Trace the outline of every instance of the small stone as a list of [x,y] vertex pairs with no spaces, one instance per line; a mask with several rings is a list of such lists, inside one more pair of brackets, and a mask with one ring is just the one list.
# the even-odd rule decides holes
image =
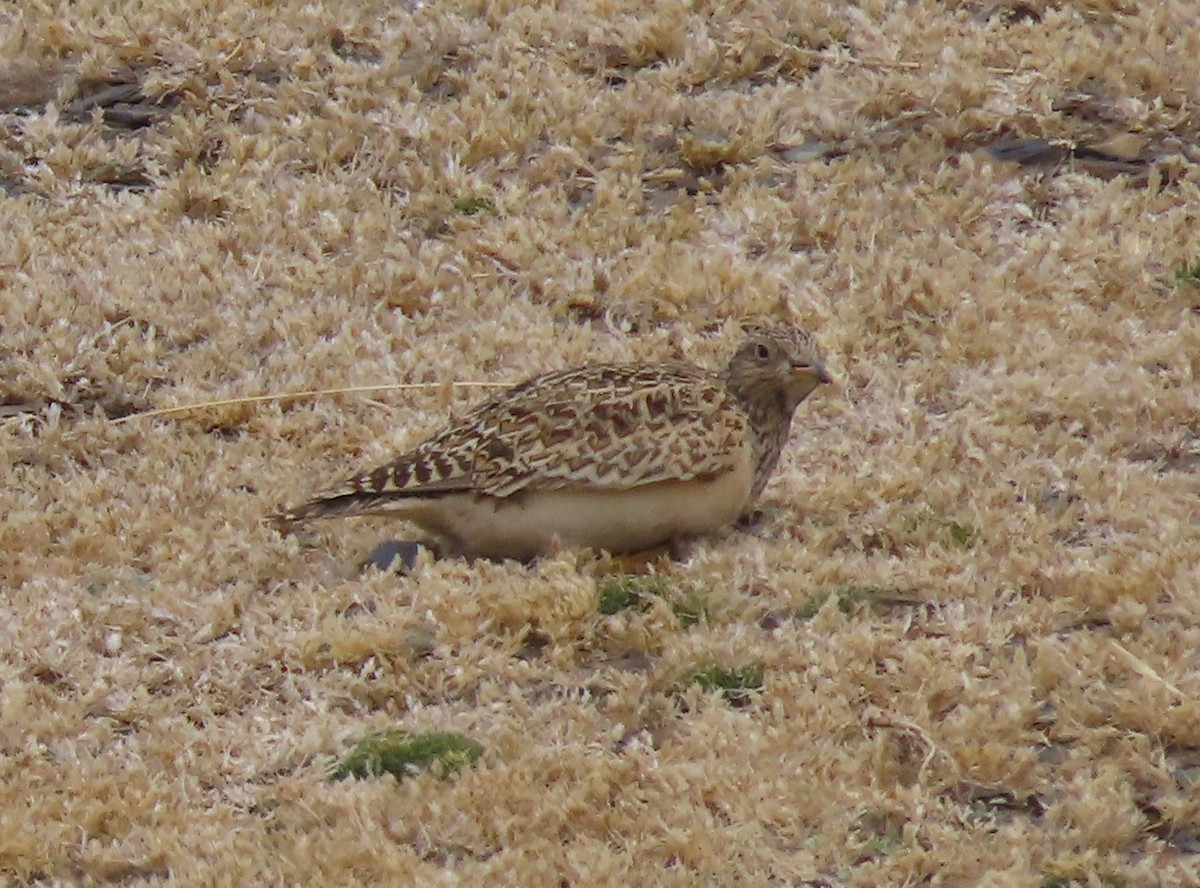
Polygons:
[[412,570],[423,547],[419,542],[407,540],[388,540],[378,544],[361,564],[363,570],[373,567],[383,571],[405,574]]

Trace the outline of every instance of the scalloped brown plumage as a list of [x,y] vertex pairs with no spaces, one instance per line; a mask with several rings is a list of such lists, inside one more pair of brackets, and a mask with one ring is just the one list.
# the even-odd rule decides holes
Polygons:
[[795,408],[820,384],[829,381],[819,349],[808,333],[787,325],[752,327],[722,374],[686,364],[603,364],[548,373],[510,388],[391,462],[326,490],[300,506],[272,517],[280,529],[314,518],[382,515],[406,519],[439,539],[445,551],[465,556],[530,558],[558,545],[575,545],[626,553],[712,532],[741,516],[765,486],[785,444]]

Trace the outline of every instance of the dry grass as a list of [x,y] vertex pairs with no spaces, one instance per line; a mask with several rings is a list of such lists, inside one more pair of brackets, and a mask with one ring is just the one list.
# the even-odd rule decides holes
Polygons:
[[[1196,885],[1200,879],[1200,337],[1198,135],[1200,36],[1189,1],[570,4],[473,3],[136,2],[28,0],[0,6],[0,139],[3,522],[0,526],[0,879],[8,884],[1031,885]],[[709,542],[599,612],[606,562],[575,552],[529,566],[425,562],[408,578],[355,571],[355,561],[395,528],[369,521],[328,526],[301,542],[263,527],[263,514],[419,438],[478,395],[450,381],[509,379],[586,360],[673,356],[722,361],[742,320],[778,312],[817,329],[841,383],[808,403],[759,525]],[[329,783],[328,772],[365,735],[388,730],[461,734],[485,749],[475,766]],[[993,161],[985,146],[1007,138],[1076,139],[1110,146],[1142,173],[1105,177],[1073,163],[1031,170]],[[271,392],[388,383],[439,383],[434,389],[238,407],[115,423],[131,411]],[[762,678],[731,689],[696,676],[747,676]]]

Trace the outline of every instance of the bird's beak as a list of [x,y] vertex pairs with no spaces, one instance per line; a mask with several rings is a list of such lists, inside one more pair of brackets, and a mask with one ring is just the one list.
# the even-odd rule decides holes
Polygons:
[[833,382],[833,378],[826,368],[820,362],[813,362],[811,363],[794,366],[794,372],[798,375],[806,375],[811,377],[823,384],[828,384]]

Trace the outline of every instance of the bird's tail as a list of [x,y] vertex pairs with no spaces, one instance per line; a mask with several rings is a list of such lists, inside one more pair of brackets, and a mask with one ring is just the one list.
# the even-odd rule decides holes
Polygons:
[[313,520],[335,518],[343,518],[372,513],[372,506],[377,506],[378,497],[365,497],[360,494],[344,494],[318,497],[293,508],[270,514],[264,521],[281,533],[290,533],[299,524]]

